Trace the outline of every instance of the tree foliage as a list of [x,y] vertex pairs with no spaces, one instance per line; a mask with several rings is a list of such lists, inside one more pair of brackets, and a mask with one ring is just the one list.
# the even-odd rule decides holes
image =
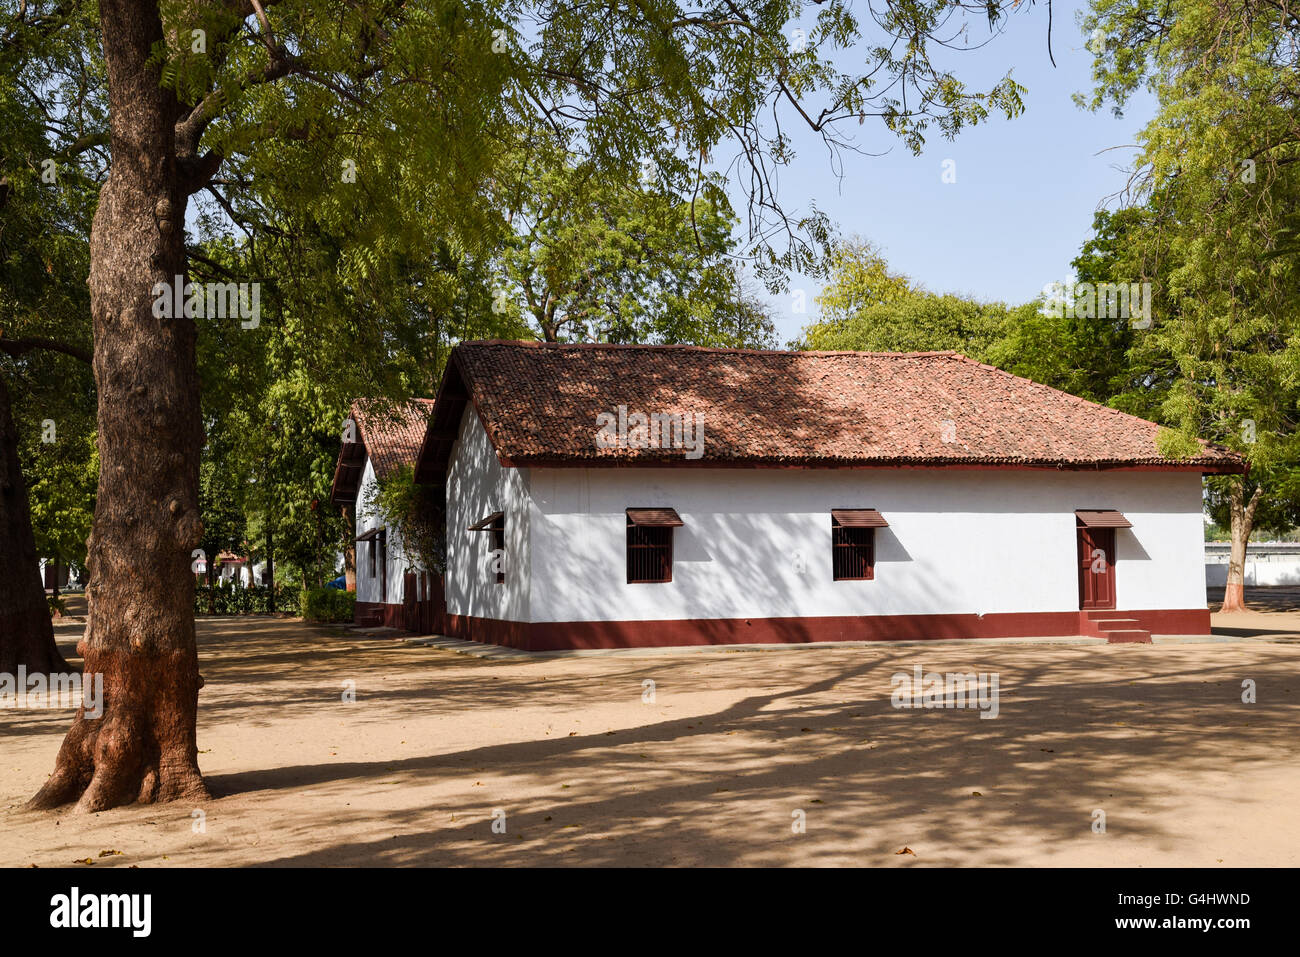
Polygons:
[[1159,393],[1164,418],[1187,434],[1205,436],[1240,451],[1252,465],[1251,478],[1220,481],[1263,515],[1286,515],[1300,449],[1300,251],[1290,241],[1300,197],[1300,119],[1294,83],[1300,61],[1300,22],[1286,6],[1255,0],[1096,0],[1084,25],[1108,37],[1095,60],[1093,105],[1109,101],[1121,107],[1134,90],[1145,87],[1155,92],[1160,110],[1141,135],[1131,197],[1142,210],[1126,238],[1129,260],[1158,284],[1154,326],[1134,347],[1134,356],[1149,373],[1142,385]]
[[[38,554],[67,563],[82,563],[93,512],[96,474],[94,389],[89,367],[91,340],[87,287],[89,223],[106,166],[100,129],[105,110],[93,77],[99,68],[92,10],[84,3],[67,2],[36,11],[26,18],[0,14],[0,375],[5,377],[12,399]],[[49,110],[47,100],[60,105]]]
[[442,572],[446,566],[445,505],[440,488],[415,482],[413,467],[402,466],[370,487],[368,500],[362,504],[384,517],[384,525],[398,529],[407,560],[414,569]]
[[722,346],[760,347],[773,341],[773,323],[756,301],[745,297],[739,265],[741,258],[733,233],[734,219],[722,185],[716,178],[704,181],[705,197],[683,198],[646,182],[609,184],[590,163],[578,164],[563,152],[532,149],[512,176],[515,186],[509,213],[512,232],[499,257],[505,283],[494,292],[493,309],[500,314],[518,306],[532,328],[544,341],[662,342]]

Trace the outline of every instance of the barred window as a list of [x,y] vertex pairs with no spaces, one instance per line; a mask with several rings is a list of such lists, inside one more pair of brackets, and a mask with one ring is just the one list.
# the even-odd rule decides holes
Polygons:
[[501,584],[505,582],[504,562],[505,550],[505,519],[503,514],[497,516],[490,527],[491,535],[491,549],[493,553],[493,561],[498,563],[495,578],[496,583]]
[[505,582],[504,562],[505,556],[505,519],[503,511],[496,511],[468,527],[468,531],[481,532],[486,531],[490,533],[488,540],[488,563],[495,582],[500,585]]
[[629,508],[626,512],[627,518],[626,527],[627,543],[626,566],[628,583],[665,583],[672,582],[673,530],[684,523],[672,508],[637,509]]
[[838,520],[832,519],[833,575],[834,580],[874,580],[874,557],[875,527],[857,527],[841,525]]

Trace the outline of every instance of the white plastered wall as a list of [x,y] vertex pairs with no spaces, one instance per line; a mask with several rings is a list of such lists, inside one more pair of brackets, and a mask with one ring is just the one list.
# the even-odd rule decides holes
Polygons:
[[[533,470],[530,479],[531,621],[629,620],[1073,611],[1079,609],[1075,509],[1110,508],[1122,510],[1135,527],[1116,531],[1118,609],[1184,609],[1205,607],[1200,476],[1192,473],[930,470],[677,469]],[[675,531],[673,581],[662,585],[625,583],[625,508],[673,506],[686,524]],[[830,508],[876,508],[890,524],[878,531],[874,581],[832,581]],[[476,446],[475,474],[486,473],[489,488],[509,483],[483,461],[489,451]]]
[[[529,536],[531,517],[528,488],[529,470],[502,467],[473,405],[466,406],[457,440],[451,451],[448,473],[446,526],[447,566],[445,581],[446,608],[449,614],[513,621],[529,621],[530,581],[533,570]],[[469,527],[496,511],[505,513],[505,583],[498,584],[491,554],[491,532],[469,531]]]
[[[376,554],[375,575],[370,575],[370,550],[378,545],[378,540],[356,543],[356,598],[357,602],[399,604],[403,602],[403,577],[409,567],[399,531],[394,527],[387,527],[387,586],[384,590],[384,576],[380,563],[383,557]],[[359,488],[356,503],[356,536],[379,527],[386,527],[382,517],[367,505],[376,484],[376,477],[371,460],[367,458]]]

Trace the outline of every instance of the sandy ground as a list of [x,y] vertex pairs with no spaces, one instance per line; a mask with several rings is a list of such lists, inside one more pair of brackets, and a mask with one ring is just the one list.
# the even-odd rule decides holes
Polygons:
[[[290,865],[997,865],[1244,866],[1300,864],[1300,706],[1300,611],[1216,616],[1216,643],[1106,646],[1043,644],[896,646],[530,660],[487,660],[285,620],[201,619],[200,761],[215,797],[201,805],[135,807],[92,815],[21,810],[49,773],[70,711],[0,711],[0,864],[13,866]],[[929,671],[982,671],[1000,675],[1001,715],[990,721],[974,710],[896,710],[890,705],[891,675],[919,664]],[[81,626],[59,625],[60,643],[70,652]],[[1258,703],[1241,703],[1244,679],[1256,682]],[[346,682],[355,682],[356,703],[343,702]],[[503,813],[505,834],[493,832],[494,810]],[[1094,833],[1097,810],[1105,813],[1106,833]],[[654,701],[643,701],[645,681],[654,681]],[[800,811],[807,831],[793,832]]]

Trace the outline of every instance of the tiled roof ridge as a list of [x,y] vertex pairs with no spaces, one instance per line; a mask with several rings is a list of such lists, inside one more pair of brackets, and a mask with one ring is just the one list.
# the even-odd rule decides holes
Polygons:
[[364,413],[368,409],[387,405],[393,408],[397,408],[410,403],[414,403],[431,408],[435,402],[434,398],[413,397],[403,400],[395,400],[385,397],[374,397],[360,397],[353,399],[350,405],[350,413],[360,412]]
[[702,346],[690,344],[654,343],[562,343],[533,340],[488,339],[484,340],[463,340],[457,347],[515,347],[560,350],[625,351],[640,350],[692,352],[706,354],[729,354],[790,357],[838,357],[921,358],[940,357],[967,358],[954,350],[919,351],[909,352],[853,350],[801,350],[757,349],[723,346]]

